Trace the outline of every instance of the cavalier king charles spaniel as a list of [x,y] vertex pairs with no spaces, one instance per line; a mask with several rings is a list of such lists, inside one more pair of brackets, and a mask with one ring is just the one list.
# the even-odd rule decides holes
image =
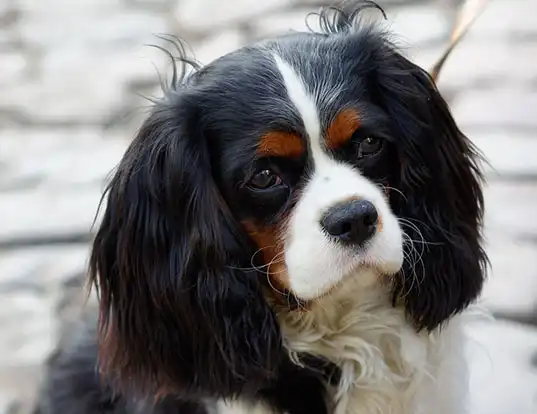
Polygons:
[[463,414],[467,406],[468,368],[464,358],[464,316],[481,291],[487,261],[481,238],[483,202],[478,153],[456,124],[430,74],[401,55],[378,25],[364,23],[361,12],[375,3],[354,1],[338,9],[329,7],[320,13],[321,31],[287,33],[240,49],[180,77],[178,63],[172,84],[156,104],[123,157],[108,187],[104,215],[92,247],[89,276],[99,293],[99,320],[50,363],[47,393],[39,412],[55,414],[124,413],[424,414]]

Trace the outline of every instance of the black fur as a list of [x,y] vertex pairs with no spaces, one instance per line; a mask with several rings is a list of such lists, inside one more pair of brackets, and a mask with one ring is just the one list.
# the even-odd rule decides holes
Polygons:
[[389,65],[379,73],[379,91],[389,116],[393,119],[400,139],[406,142],[400,149],[400,176],[396,183],[390,183],[399,190],[392,194],[396,214],[403,219],[402,224],[407,237],[405,254],[415,260],[406,260],[394,287],[394,301],[401,300],[417,328],[433,330],[473,302],[482,289],[487,258],[481,244],[481,226],[483,211],[483,196],[480,183],[481,177],[477,163],[479,158],[475,148],[459,129],[454,121],[447,105],[428,74],[401,56],[393,56]]
[[[240,270],[251,267],[250,260],[253,252],[241,235],[213,180],[207,144],[197,131],[199,119],[189,91],[176,90],[166,103],[159,104],[142,128],[124,157],[110,185],[105,215],[95,240],[91,260],[91,274],[101,293],[101,366],[119,379],[129,378],[139,391],[155,393],[183,392],[187,394],[225,396],[256,392],[265,380],[274,378],[282,355],[280,334],[274,315],[263,297],[257,272]],[[212,369],[207,369],[207,361],[211,361]]]

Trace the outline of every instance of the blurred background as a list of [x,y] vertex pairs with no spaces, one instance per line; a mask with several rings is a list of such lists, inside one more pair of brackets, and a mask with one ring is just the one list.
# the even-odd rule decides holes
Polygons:
[[[166,33],[176,34],[188,41],[197,59],[205,63],[246,43],[268,35],[304,28],[304,16],[330,0],[0,0],[0,414],[24,414],[31,407],[45,359],[51,354],[67,320],[76,319],[83,300],[79,287],[84,277],[91,226],[104,184],[143,118],[150,103],[141,96],[160,96],[157,72],[165,72],[168,64],[163,53],[145,44],[164,44],[155,35]],[[479,146],[488,159],[486,199],[486,235],[492,266],[482,303],[497,316],[497,321],[478,324],[471,332],[477,346],[474,361],[472,383],[474,414],[537,414],[537,0],[491,0],[485,12],[448,60],[438,85],[449,101],[462,130]],[[453,23],[456,0],[378,0],[388,13],[389,25],[407,54],[428,69],[442,51]]]

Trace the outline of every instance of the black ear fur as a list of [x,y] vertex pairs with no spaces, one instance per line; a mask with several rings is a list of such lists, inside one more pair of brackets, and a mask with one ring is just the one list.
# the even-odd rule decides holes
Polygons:
[[483,197],[481,185],[481,177],[478,166],[479,155],[467,137],[460,131],[451,114],[447,104],[438,91],[431,78],[425,71],[397,53],[390,50],[383,58],[387,60],[379,67],[378,82],[384,107],[393,121],[397,140],[401,142],[400,164],[400,183],[393,183],[404,195],[393,192],[393,202],[397,214],[401,219],[406,234],[405,247],[407,259],[394,284],[394,302],[401,301],[418,329],[432,330],[469,305],[481,291],[487,259],[481,244],[481,227],[483,211]]
[[182,393],[193,395],[231,396],[257,387],[273,374],[281,353],[281,338],[275,317],[265,300],[255,271],[241,270],[251,267],[249,247],[214,183],[207,146],[196,123],[195,100],[190,92],[173,92],[161,103],[157,104],[125,154],[108,188],[108,198],[103,219],[94,242],[90,264],[91,282],[97,285],[100,295],[100,366],[106,375],[117,381],[119,386],[153,394]]

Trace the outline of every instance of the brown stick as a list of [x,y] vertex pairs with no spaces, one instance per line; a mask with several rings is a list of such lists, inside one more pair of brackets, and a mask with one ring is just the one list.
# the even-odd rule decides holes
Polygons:
[[471,26],[484,9],[486,4],[488,3],[488,0],[465,0],[460,6],[458,10],[457,15],[447,48],[446,48],[441,56],[430,71],[431,76],[436,83],[441,70],[444,64],[451,53],[468,31]]

